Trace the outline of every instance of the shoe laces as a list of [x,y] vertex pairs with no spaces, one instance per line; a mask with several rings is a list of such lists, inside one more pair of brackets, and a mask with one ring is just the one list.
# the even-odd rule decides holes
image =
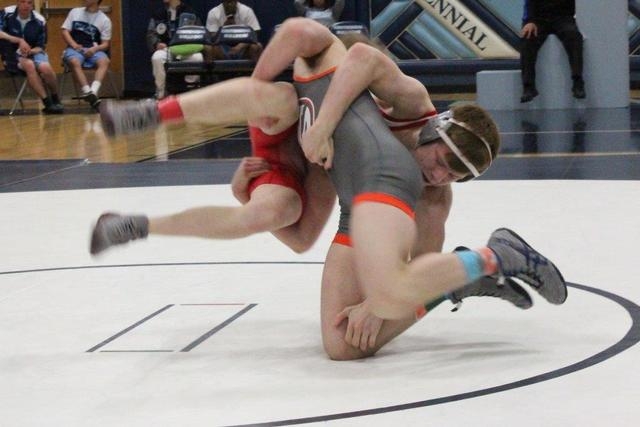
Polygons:
[[496,240],[500,243],[509,247],[525,258],[525,266],[512,270],[499,270],[498,285],[504,285],[507,276],[508,277],[514,276],[523,280],[528,284],[534,287],[539,288],[542,284],[542,278],[541,278],[537,267],[548,264],[548,260],[539,253],[526,245],[514,245],[511,240],[498,237]]
[[117,112],[117,117],[114,117],[114,121],[119,126],[120,130],[125,132],[130,131],[138,131],[146,129],[149,125],[157,122],[157,112],[152,108],[150,108],[150,102],[146,101],[141,101],[143,102],[132,103],[116,110]]
[[128,241],[134,239],[141,237],[135,224],[133,220],[129,218],[116,218],[113,222],[110,228],[110,237],[113,242],[118,243],[123,243]]
[[504,300],[510,300],[506,298],[504,292],[505,288],[504,284],[499,283],[499,279],[495,286],[490,286],[479,284],[475,284],[472,286],[467,287],[467,289],[463,288],[459,290],[459,295],[452,291],[450,299],[455,305],[451,310],[451,312],[455,312],[459,310],[462,305],[464,299],[473,296],[482,297],[484,296],[497,297]]

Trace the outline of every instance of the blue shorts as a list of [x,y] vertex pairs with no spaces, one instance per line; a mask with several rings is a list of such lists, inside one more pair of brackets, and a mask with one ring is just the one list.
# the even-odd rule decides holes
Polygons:
[[[34,63],[37,69],[39,68],[40,64],[45,63],[49,63],[49,59],[47,54],[43,52],[41,52],[28,57],[27,59],[31,59]],[[18,68],[22,68],[19,65],[19,58],[21,57],[16,54],[17,56],[18,64]]]
[[219,44],[219,45],[223,52],[224,58],[225,59],[232,59],[234,60],[245,59],[247,48],[247,47],[243,48],[240,52],[236,53],[231,52],[231,50],[232,46],[224,44]]
[[93,56],[89,58],[85,58],[81,51],[80,52],[68,47],[64,50],[63,55],[63,60],[67,63],[72,59],[77,59],[81,63],[82,67],[87,69],[96,68],[98,60],[103,59],[103,58],[108,59],[107,53],[100,51],[96,52]]

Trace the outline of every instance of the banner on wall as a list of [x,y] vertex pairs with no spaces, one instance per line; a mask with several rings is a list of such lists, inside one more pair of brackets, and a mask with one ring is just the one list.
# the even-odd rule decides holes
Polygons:
[[485,24],[466,7],[460,2],[456,0],[416,0],[416,2],[427,12],[436,18],[442,25],[453,33],[480,57],[489,57],[493,58],[508,57],[513,57],[518,55],[517,51],[499,37],[490,27]]
[[379,38],[398,59],[421,59],[440,58],[444,59],[475,58],[515,58],[520,55],[515,48],[501,37],[495,29],[485,22],[460,0],[374,0],[376,12],[371,21],[372,35]]

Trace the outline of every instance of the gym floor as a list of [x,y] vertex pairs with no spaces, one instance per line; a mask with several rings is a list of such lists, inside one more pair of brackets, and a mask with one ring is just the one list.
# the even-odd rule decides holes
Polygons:
[[535,306],[524,311],[487,297],[468,299],[456,313],[445,302],[371,359],[337,363],[326,358],[320,341],[319,288],[323,259],[337,225],[337,211],[312,250],[298,256],[266,234],[233,241],[155,237],[92,258],[88,253],[89,230],[100,213],[107,211],[158,215],[206,204],[235,204],[228,183],[240,157],[249,153],[245,128],[172,127],[132,138],[106,139],[95,115],[81,109],[59,117],[25,114],[0,118],[0,233],[2,237],[0,285],[0,426],[281,425],[386,426],[390,425],[495,426],[636,425],[640,412],[636,399],[640,394],[640,288],[631,272],[640,235],[640,109],[633,101],[629,109],[493,112],[503,136],[502,155],[482,179],[454,186],[455,201],[448,225],[445,252],[459,245],[480,247],[496,227],[510,227],[556,263],[570,285],[568,300],[562,306],[552,306],[531,290]]

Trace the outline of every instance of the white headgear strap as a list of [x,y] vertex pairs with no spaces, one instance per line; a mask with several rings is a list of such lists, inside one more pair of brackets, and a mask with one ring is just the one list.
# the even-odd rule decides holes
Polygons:
[[489,157],[489,167],[493,159],[491,149],[489,143],[482,137],[473,132],[469,126],[462,122],[453,119],[451,111],[448,110],[430,118],[421,131],[417,146],[423,145],[431,142],[437,139],[441,139],[454,154],[468,169],[475,178],[482,175],[473,164],[460,150],[451,139],[446,132],[450,128],[451,124],[456,124],[479,138],[483,143],[487,150]]

